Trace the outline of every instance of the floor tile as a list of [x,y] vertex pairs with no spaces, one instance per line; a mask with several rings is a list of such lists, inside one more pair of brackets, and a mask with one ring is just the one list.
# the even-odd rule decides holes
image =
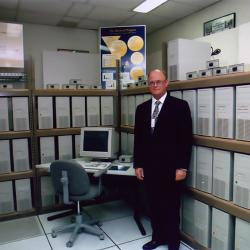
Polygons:
[[39,236],[44,234],[43,230],[37,217],[38,216],[31,216],[33,217],[29,217],[12,220],[0,222],[0,244],[19,240],[36,236]]
[[147,236],[149,237],[145,237],[137,240],[132,241],[119,245],[119,248],[122,250],[141,250],[143,245],[146,243],[151,240],[151,236]]
[[42,250],[51,250],[51,248],[47,239],[46,236],[39,236],[37,237],[30,238],[28,239],[20,240],[15,242],[11,242],[6,244],[0,245],[0,249],[3,250]]
[[[66,211],[59,211],[61,212],[56,212],[45,214],[39,215],[39,218],[46,234],[52,233],[51,232],[52,228],[63,225],[66,225],[71,223],[72,215],[71,215],[64,217],[60,218],[50,221],[47,220],[47,217],[60,213],[64,212]],[[83,214],[83,220],[88,220],[89,218],[89,216],[84,213]]]
[[[146,236],[142,236],[134,220],[133,216],[129,216],[127,217],[126,217],[110,221],[104,222],[101,228],[102,228],[105,233],[117,244],[125,243],[126,242],[141,238]],[[146,231],[147,235],[151,235],[152,232],[151,227],[149,220],[142,218],[142,222]]]
[[133,210],[132,209],[126,202],[122,201],[114,201],[110,202],[107,202],[102,204],[89,206],[84,208],[85,211],[93,218],[95,218],[101,221],[106,221],[115,219],[123,217],[132,215],[133,214]]
[[[100,239],[96,236],[90,234],[84,233],[80,233],[76,239],[72,248],[72,249],[77,250],[97,250],[114,246],[114,244],[105,234],[105,239],[103,240],[98,240]],[[66,247],[66,243],[69,239],[70,235],[70,233],[66,232],[68,233],[58,233],[57,237],[56,238],[52,238],[51,234],[47,234],[50,243],[53,249],[54,250],[66,250],[70,249]]]

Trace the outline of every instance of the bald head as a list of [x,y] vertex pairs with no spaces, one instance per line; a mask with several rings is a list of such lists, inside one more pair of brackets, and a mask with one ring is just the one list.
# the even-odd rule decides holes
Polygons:
[[157,73],[163,76],[165,80],[167,79],[167,75],[165,71],[163,70],[157,69],[155,69],[151,71],[148,73],[148,79],[149,79],[151,74],[153,73]]

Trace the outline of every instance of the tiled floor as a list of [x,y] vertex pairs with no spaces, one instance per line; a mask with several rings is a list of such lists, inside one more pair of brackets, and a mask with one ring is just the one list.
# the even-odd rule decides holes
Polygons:
[[[84,217],[89,218],[94,217],[100,219],[103,223],[101,227],[105,234],[105,239],[100,241],[98,237],[92,235],[83,233],[79,234],[72,248],[75,250],[98,250],[102,249],[113,250],[141,250],[143,244],[144,244],[151,239],[151,231],[150,222],[146,219],[141,219],[147,233],[146,237],[141,235],[133,219],[133,213],[130,207],[128,207],[123,201],[115,201],[96,206],[90,206],[85,209]],[[63,250],[69,249],[65,245],[69,238],[70,232],[61,233],[60,232],[56,238],[52,238],[51,233],[51,229],[56,226],[70,223],[70,217],[66,217],[52,221],[47,221],[48,214],[43,214],[43,215],[2,222],[0,222],[0,250]],[[191,248],[182,244],[180,250],[190,250]],[[157,250],[167,250],[167,246],[162,246],[157,248]]]

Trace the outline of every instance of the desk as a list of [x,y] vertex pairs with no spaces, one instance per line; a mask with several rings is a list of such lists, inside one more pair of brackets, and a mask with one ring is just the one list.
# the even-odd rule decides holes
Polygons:
[[[129,169],[125,171],[121,170],[109,170],[108,168],[104,174],[113,178],[120,178],[124,177],[125,179],[128,178],[133,182],[132,187],[137,188],[138,184],[138,182],[135,177],[135,172],[133,167],[133,163],[127,163],[123,164],[131,167]],[[133,192],[133,206],[132,204],[134,211],[134,219],[142,235],[146,235],[146,233],[140,219],[140,210],[137,203],[138,199],[138,197],[134,194],[138,192]],[[45,163],[47,164],[42,164],[36,165],[36,170],[40,170],[38,169],[45,170],[49,172],[50,172],[50,164],[52,163]],[[99,171],[101,171],[101,169],[91,169],[87,168],[85,169],[87,173],[95,173]],[[82,158],[78,158],[73,160],[77,161],[82,167],[84,162]],[[115,161],[115,162],[110,165],[118,165],[117,161]],[[128,185],[129,188],[132,185]],[[54,216],[53,219],[55,218]]]
[[[110,170],[108,169],[105,173],[105,174],[110,175],[127,176],[135,176],[135,172],[133,167],[133,163],[126,163],[123,165],[130,166],[130,168],[129,169],[125,171],[119,170]],[[43,164],[40,164],[36,165],[36,168],[37,170],[42,169],[47,171],[50,172],[50,164],[52,163],[47,163]],[[87,173],[97,173],[95,172],[102,170],[100,169],[93,169],[87,168],[85,169]],[[75,158],[77,159],[72,159],[74,160],[80,164],[80,165],[84,167],[83,164],[84,162],[82,158]],[[116,161],[113,163],[110,165],[114,164],[112,165],[116,165],[118,164]]]

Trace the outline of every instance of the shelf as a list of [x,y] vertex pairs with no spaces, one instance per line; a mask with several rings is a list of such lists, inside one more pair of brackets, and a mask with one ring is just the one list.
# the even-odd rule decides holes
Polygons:
[[184,233],[185,232],[181,232],[181,240],[185,242],[193,248],[195,249],[204,250],[208,250],[211,248],[207,248],[203,246],[195,240],[190,236],[189,235]]
[[37,136],[52,136],[69,135],[76,135],[80,134],[81,128],[54,128],[52,129],[39,129],[35,131],[34,130],[34,135]]
[[9,213],[4,214],[0,214],[0,221],[4,221],[12,219],[18,219],[24,217],[30,216],[37,215],[37,212],[35,208],[32,209],[24,211],[20,211]]
[[1,131],[0,134],[0,139],[13,139],[24,138],[28,138],[32,137],[32,132],[30,131]]
[[1,89],[0,92],[0,96],[3,97],[12,96],[16,97],[21,96],[29,96],[31,92],[29,91],[31,90],[25,89]]
[[244,84],[249,84],[250,82],[250,72],[245,72],[243,73],[228,74],[226,75],[216,76],[204,78],[200,78],[191,80],[180,81],[172,82],[169,83],[168,90],[180,90],[191,89],[202,88],[215,87],[228,86],[232,86]]
[[34,176],[32,170],[27,170],[29,171],[15,172],[8,173],[2,174],[0,174],[0,181],[6,181],[19,179],[23,179],[30,178]]
[[217,208],[226,212],[227,213],[242,219],[246,221],[250,222],[250,209],[243,208],[232,203],[234,202],[230,201],[224,200],[223,199],[216,197],[211,194],[207,193],[204,192],[190,187],[190,188],[187,189],[187,193],[193,198],[205,203],[213,207]]
[[150,93],[149,90],[149,88],[147,87],[135,87],[133,88],[132,88],[121,90],[121,95],[133,95],[142,94],[146,94]]
[[219,138],[215,137],[203,136],[194,135],[194,144],[196,145],[203,146],[220,149],[242,153],[250,154],[250,142],[248,141],[241,141],[230,139]]
[[[219,149],[224,150],[232,151],[240,153],[250,154],[250,142],[248,141],[241,141],[230,139],[226,139],[222,138],[205,136],[193,135],[194,143],[194,145],[202,146]],[[134,127],[132,126],[122,125],[121,128],[121,132],[132,133],[134,133]]]
[[75,90],[63,89],[36,89],[32,91],[32,92],[34,96],[115,96],[117,95],[117,91],[115,90],[95,89],[79,89]]

